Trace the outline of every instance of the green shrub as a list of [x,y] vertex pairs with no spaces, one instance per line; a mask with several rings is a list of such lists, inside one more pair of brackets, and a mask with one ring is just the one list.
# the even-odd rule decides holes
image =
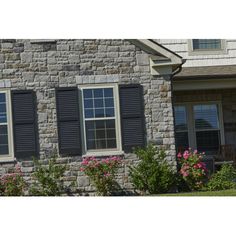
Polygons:
[[134,152],[140,160],[136,166],[129,166],[131,181],[135,189],[140,191],[144,194],[150,194],[165,193],[169,191],[173,187],[175,183],[175,173],[169,165],[165,158],[167,156],[163,150],[159,150],[152,145],[149,145],[145,148],[137,148]]
[[26,186],[26,184],[23,178],[23,174],[22,173],[21,168],[19,165],[15,165],[17,166],[9,173],[3,175],[0,179],[0,196],[23,196],[24,194],[24,190]]
[[34,159],[35,168],[35,172],[33,173],[33,177],[34,181],[31,187],[30,186],[29,194],[35,196],[60,196],[64,191],[65,190],[63,180],[63,176],[68,166],[60,164],[56,164],[56,157],[51,157],[49,161],[48,165],[42,165],[39,161],[35,160]]
[[224,190],[229,189],[236,188],[236,170],[232,165],[228,164],[223,164],[220,170],[211,176],[210,180],[209,181],[206,186],[206,189],[210,191]]

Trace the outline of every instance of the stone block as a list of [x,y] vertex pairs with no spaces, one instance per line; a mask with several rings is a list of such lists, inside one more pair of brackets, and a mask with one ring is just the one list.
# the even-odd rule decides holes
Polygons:
[[149,58],[148,54],[138,54],[136,55],[137,63],[138,65],[143,66],[149,66]]
[[68,65],[63,65],[62,68],[63,71],[80,71],[80,65],[76,65],[70,64]]
[[69,45],[65,44],[60,44],[58,45],[57,46],[57,50],[60,51],[69,51]]
[[28,82],[33,82],[34,80],[35,73],[33,72],[23,72],[22,75],[23,79],[24,79]]
[[33,56],[32,52],[25,52],[23,53],[20,54],[21,60],[21,62],[26,63],[31,63],[32,61]]
[[78,187],[88,187],[90,183],[89,178],[85,176],[80,176],[82,177],[78,177],[77,181],[78,185]]

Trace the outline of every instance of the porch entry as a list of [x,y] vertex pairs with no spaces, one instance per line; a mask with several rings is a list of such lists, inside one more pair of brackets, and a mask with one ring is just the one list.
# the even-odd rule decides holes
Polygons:
[[227,163],[234,164],[236,156],[234,146],[229,144],[225,146],[224,133],[224,129],[221,104],[220,102],[208,102],[206,103],[190,103],[178,104],[174,106],[175,122],[175,132],[176,144],[177,152],[182,152],[190,147],[194,150],[198,150],[198,152],[204,152],[206,155],[205,161],[209,169],[213,172],[221,166],[222,164]]

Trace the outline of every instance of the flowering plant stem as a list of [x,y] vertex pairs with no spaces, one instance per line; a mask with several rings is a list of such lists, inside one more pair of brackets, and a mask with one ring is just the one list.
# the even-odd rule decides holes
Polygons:
[[99,160],[94,157],[88,157],[83,160],[81,169],[80,170],[86,174],[89,178],[95,187],[97,192],[97,195],[102,196],[107,196],[112,195],[112,191],[114,190],[115,184],[115,174],[118,168],[121,163],[121,158],[117,157],[112,157]]
[[180,170],[179,173],[180,175],[186,183],[190,190],[193,191],[199,190],[203,188],[204,180],[206,179],[207,175],[207,171],[205,163],[201,161],[205,153],[200,153],[196,150],[193,152],[190,148],[187,150],[183,152],[185,153],[178,153],[177,158],[178,158],[178,162],[180,166]]
[[24,190],[26,186],[26,184],[23,178],[23,174],[21,170],[21,167],[17,164],[14,169],[11,173],[4,174],[0,179],[0,195],[7,196],[20,196],[24,195]]

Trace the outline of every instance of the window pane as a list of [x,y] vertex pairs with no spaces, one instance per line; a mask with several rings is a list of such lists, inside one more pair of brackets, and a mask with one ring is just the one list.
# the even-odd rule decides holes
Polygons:
[[93,89],[94,94],[94,98],[99,98],[97,97],[102,98],[103,96],[103,89]]
[[105,106],[108,107],[114,107],[114,102],[113,98],[106,98],[105,101]]
[[105,113],[106,111],[106,117],[114,117],[115,116],[114,112],[114,108],[106,108]]
[[96,143],[96,149],[106,149],[107,148],[106,141],[107,140],[103,139],[98,140],[97,138]]
[[92,98],[93,96],[92,90],[90,89],[85,89],[84,88],[83,93],[84,98]]
[[177,151],[183,152],[185,150],[189,147],[188,134],[188,132],[176,132],[175,137],[176,141],[176,145]]
[[103,108],[104,107],[103,98],[99,99],[101,98],[97,99],[94,99],[94,102],[95,108]]
[[206,152],[206,154],[215,154],[218,152],[220,144],[220,132],[218,131],[198,131],[196,133],[197,149],[201,152]]
[[93,118],[94,116],[94,110],[92,109],[85,109],[85,118]]
[[192,40],[193,44],[193,50],[200,49],[221,49],[221,40],[219,39],[194,39]]
[[0,155],[4,155],[9,154],[8,143],[8,136],[7,125],[0,125]]
[[111,139],[107,140],[107,147],[110,148],[116,148],[116,139]]
[[176,131],[187,130],[187,124],[186,107],[184,106],[176,106],[174,107],[175,117],[175,127]]
[[0,104],[3,103],[7,102],[6,101],[6,98],[5,93],[0,93]]
[[104,109],[95,109],[95,117],[104,117]]
[[85,99],[84,102],[84,106],[85,110],[87,108],[93,108],[93,99]]
[[86,134],[87,148],[88,150],[95,149],[99,149],[116,148],[116,137],[115,120],[96,120],[92,121],[86,121]]
[[115,129],[109,128],[111,129],[107,129],[107,138],[110,139],[111,139],[116,137],[116,134]]
[[113,89],[111,88],[105,88],[104,91],[104,97],[113,97]]
[[215,104],[211,104],[209,105],[196,105],[194,106],[194,110],[195,128],[198,129],[218,129],[219,127],[218,112],[217,105]]

